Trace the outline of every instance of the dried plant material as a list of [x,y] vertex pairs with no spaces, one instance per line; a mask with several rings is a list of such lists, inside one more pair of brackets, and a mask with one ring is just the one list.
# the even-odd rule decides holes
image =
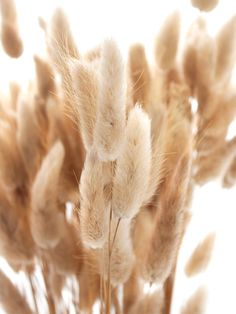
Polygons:
[[54,75],[51,67],[48,62],[47,62],[43,60],[37,56],[35,56],[34,59],[36,71],[37,79],[37,84],[38,94],[41,98],[46,99],[55,93],[55,88]]
[[49,98],[47,104],[47,111],[49,119],[50,127],[48,138],[48,143],[53,143],[58,140],[61,141],[65,149],[65,157],[59,181],[58,199],[61,203],[65,203],[69,201],[76,203],[78,200],[78,183],[82,169],[84,161],[84,150],[82,142],[80,138],[78,130],[75,125],[71,123],[70,118],[66,115],[64,111],[63,104],[60,99],[56,98]]
[[[0,253],[17,272],[22,271],[28,277],[34,302],[34,309],[38,314],[37,297],[40,293],[40,284],[35,282],[38,273],[43,275],[45,297],[50,314],[76,312],[92,313],[95,305],[100,305],[101,314],[142,313],[162,313],[169,314],[173,299],[173,291],[177,258],[190,217],[189,211],[195,186],[222,175],[224,186],[232,186],[236,180],[236,139],[226,140],[229,126],[235,117],[236,109],[235,91],[230,82],[235,59],[235,16],[224,26],[214,40],[207,33],[207,20],[201,16],[194,21],[187,34],[187,39],[179,51],[180,31],[180,15],[176,12],[168,17],[156,38],[155,47],[156,64],[152,66],[141,43],[130,47],[128,63],[122,56],[116,44],[111,38],[80,56],[70,28],[69,22],[62,9],[57,9],[49,25],[41,18],[39,22],[44,32],[49,58],[45,60],[34,56],[35,76],[22,96],[23,85],[10,84],[9,95],[0,94]],[[18,30],[16,9],[13,0],[0,0],[2,31],[2,40],[11,55],[17,57],[23,48]],[[209,235],[195,250],[186,267],[187,276],[192,276],[207,266],[215,236]],[[203,290],[199,290],[182,309],[182,313],[201,313],[205,297]],[[193,4],[206,11],[212,9],[218,1],[191,0]],[[161,284],[160,291],[145,293],[145,282]],[[72,296],[72,302],[65,302],[65,295]],[[20,307],[12,312],[27,312]],[[9,301],[7,295],[2,303]],[[146,112],[135,104],[140,104]]]
[[148,102],[149,92],[150,90],[151,76],[148,63],[146,58],[144,46],[140,44],[132,45],[129,51],[129,67],[131,78],[133,102],[134,104],[139,103],[145,108],[147,106]]
[[131,218],[136,215],[145,198],[145,194],[149,180],[151,165],[151,152],[150,121],[147,115],[142,110],[140,107],[137,106],[130,111],[127,124],[126,135],[124,146],[120,156],[117,161],[113,186],[112,206],[115,216],[122,218]]
[[134,269],[128,280],[125,283],[123,289],[123,307],[124,313],[129,313],[130,310],[136,302],[139,297],[141,294],[141,286],[139,282],[139,277],[137,271]]
[[[55,45],[58,45],[59,51],[54,51],[55,54],[57,54],[58,59],[56,58],[52,60],[57,60],[56,65],[60,67],[60,59],[66,56],[67,57],[69,56],[73,58],[77,58],[79,57],[79,53],[72,34],[70,28],[69,22],[67,18],[67,17],[62,9],[58,8],[54,13],[52,18],[51,25],[51,36],[50,40],[52,40]],[[61,56],[58,54],[62,54]]]
[[162,291],[158,291],[153,293],[148,294],[144,294],[143,296],[139,298],[135,305],[134,305],[128,313],[129,314],[159,314],[163,313],[163,308],[164,310],[163,303],[163,293]]
[[19,85],[15,82],[10,82],[9,85],[10,94],[11,98],[11,107],[14,109],[12,110],[16,110],[17,105],[21,89]]
[[196,174],[195,174],[194,178],[197,183],[201,185],[206,183],[208,181],[218,177],[223,176],[224,173],[234,158],[236,154],[236,138],[234,138],[228,142],[224,142],[222,146],[211,153],[211,155],[203,156],[201,156],[197,159],[196,164],[198,165]]
[[208,12],[214,9],[217,5],[219,1],[220,0],[191,0],[192,5],[202,11]]
[[13,58],[17,58],[20,57],[23,51],[23,44],[21,39],[19,35],[17,21],[17,15],[14,1],[12,0],[1,0],[0,4],[0,8],[2,17],[1,34],[1,39],[3,47],[5,51],[9,56]]
[[157,282],[162,283],[166,280],[174,266],[175,261],[183,233],[184,223],[184,213],[183,209],[185,201],[185,197],[189,183],[190,167],[190,161],[187,153],[181,157],[169,183],[169,188],[166,187],[166,191],[162,191],[162,196],[159,210],[157,213],[155,224],[155,229],[146,250],[142,274],[145,279],[149,282]]
[[50,290],[51,290],[54,297],[56,299],[59,301],[61,299],[62,295],[62,290],[65,284],[65,279],[66,277],[61,274],[59,274],[52,269],[50,269],[49,276],[49,280]]
[[[114,287],[118,285],[126,282],[129,278],[132,272],[134,265],[135,260],[132,243],[130,235],[130,221],[126,219],[122,219],[119,223],[118,228],[117,227],[118,220],[114,219],[111,230],[111,239],[113,239],[111,248],[110,265],[110,282]],[[109,260],[109,251],[110,253],[109,247],[107,242],[104,250],[105,252],[101,252],[100,265],[101,272],[106,280],[107,278],[107,273],[102,270],[108,270]]]
[[[211,46],[208,47],[208,40],[209,42],[204,19],[198,18],[191,26],[188,32],[182,58],[183,58],[182,64],[184,77],[193,95],[195,94],[197,89],[198,85],[202,85],[202,80],[205,82],[210,75],[212,75],[214,68],[210,68],[211,64],[207,64],[207,69],[210,69],[210,71],[205,73],[208,75],[204,78],[205,70],[202,66],[207,62],[208,58],[211,58]],[[205,49],[207,53],[206,55],[202,55],[202,53]],[[200,44],[196,45],[196,42]]]
[[18,207],[16,207],[9,201],[1,186],[0,193],[0,251],[3,256],[11,263],[15,263],[17,261],[21,264],[30,264],[34,256],[34,245],[30,231],[26,211],[18,205],[17,203]]
[[22,158],[24,162],[25,167],[31,180],[34,178],[39,168],[46,149],[45,137],[37,122],[37,117],[34,111],[34,106],[37,104],[36,101],[32,103],[31,97],[29,99],[22,97],[18,104],[17,113],[18,111],[17,121],[18,125],[17,134],[17,139]]
[[74,112],[74,100],[73,85],[72,78],[70,74],[69,64],[68,61],[72,58],[79,59],[79,53],[70,29],[69,23],[65,14],[62,9],[57,9],[54,14],[52,18],[50,30],[47,34],[47,41],[49,54],[54,66],[61,76],[62,82],[62,89],[66,104],[66,110],[71,116]]
[[103,162],[98,159],[97,155],[94,151],[90,151],[87,155],[85,162],[84,169],[81,175],[80,186],[80,198],[81,196],[80,214],[81,234],[84,244],[92,248],[101,248],[104,244],[107,238],[108,234],[108,227],[109,213],[105,199],[104,194],[103,166]]
[[195,249],[187,263],[186,267],[185,268],[185,272],[189,277],[197,274],[206,268],[210,261],[214,244],[215,240],[215,235],[213,234],[209,234]]
[[60,241],[54,247],[49,250],[45,251],[45,254],[47,258],[53,266],[55,271],[59,274],[66,275],[64,276],[73,275],[78,275],[80,272],[83,264],[82,253],[82,246],[81,242],[80,237],[74,225],[67,223],[61,231],[60,236]]
[[60,173],[65,153],[63,145],[58,141],[51,149],[45,158],[39,171],[35,179],[32,190],[32,201],[31,224],[31,228],[34,240],[41,248],[50,248],[56,246],[61,238],[61,234],[64,227],[65,221],[63,214],[59,212],[57,201],[58,183]]
[[86,52],[85,56],[84,54],[84,59],[89,62],[93,62],[100,59],[101,55],[101,46],[99,46],[101,45],[97,46]]
[[223,179],[223,186],[227,188],[229,188],[233,186],[235,184],[236,180],[236,158],[234,158],[232,162],[226,172]]
[[204,312],[205,305],[206,299],[206,293],[204,288],[200,287],[189,299],[183,307],[182,306],[181,314],[203,314]]
[[165,172],[164,170],[165,154],[165,140],[167,129],[167,117],[166,110],[161,107],[153,108],[150,114],[151,118],[151,126],[152,148],[151,167],[148,185],[148,189],[146,191],[145,199],[144,203],[148,204],[152,202],[153,197],[155,198],[158,187],[162,180]]
[[16,139],[16,135],[14,133],[14,129],[8,126],[6,129],[2,128],[0,134],[0,143],[1,147],[0,154],[0,175],[1,179],[4,184],[4,188],[10,195],[13,201],[14,201],[20,205],[25,205],[28,200],[28,180],[27,173],[20,155],[19,149],[17,145]]
[[160,68],[164,70],[168,70],[174,66],[176,56],[178,48],[180,28],[180,15],[178,12],[174,12],[167,18],[162,27],[161,30],[156,39],[155,48],[155,53],[156,61]]
[[96,120],[98,95],[98,79],[94,68],[89,64],[77,61],[72,63],[70,67],[71,68],[70,72],[72,77],[76,102],[76,109],[78,112],[80,129],[84,145],[87,151],[91,148],[93,141],[93,134]]
[[0,271],[0,302],[1,304],[8,314],[12,314],[19,313],[20,309],[21,313],[28,314],[33,314],[33,312],[30,308],[26,301],[24,296],[21,295],[19,291],[2,271]]
[[125,78],[124,67],[120,51],[113,40],[106,40],[103,45],[101,53],[101,65],[100,70],[98,102],[97,117],[94,133],[94,143],[100,159],[105,160],[115,160],[120,153],[123,142],[123,131],[125,127],[125,87],[124,83]]
[[215,77],[217,81],[224,81],[229,79],[231,75],[236,58],[236,16],[234,16],[225,24],[217,35],[216,40],[216,58]]
[[100,282],[101,278],[98,274],[97,256],[95,255],[93,251],[85,251],[83,254],[83,259],[84,261],[83,266],[80,273],[78,277],[79,283],[79,308],[83,311],[85,311],[89,313],[92,313],[92,309],[95,302],[100,296],[101,291],[100,290]]
[[21,38],[19,36],[17,29],[11,24],[7,22],[3,22],[2,25],[1,36],[1,40],[3,47],[5,51],[9,56],[13,58],[17,58],[20,57],[23,52],[23,46]]

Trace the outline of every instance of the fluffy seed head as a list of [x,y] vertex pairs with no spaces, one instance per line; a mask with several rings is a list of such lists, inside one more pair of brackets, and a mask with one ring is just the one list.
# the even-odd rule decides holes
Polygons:
[[161,30],[156,40],[155,47],[155,54],[156,60],[158,64],[161,69],[166,70],[170,69],[174,65],[177,52],[178,48],[179,39],[180,25],[180,16],[178,12],[175,12],[168,17],[163,25]]
[[140,107],[137,106],[131,110],[129,116],[125,133],[125,141],[123,149],[117,161],[113,186],[112,206],[114,213],[117,217],[122,217],[131,218],[136,215],[145,198],[145,194],[149,180],[151,163],[151,130],[150,121],[148,117]]
[[105,242],[107,238],[108,232],[108,210],[107,205],[105,201],[104,192],[103,163],[98,158],[96,152],[90,151],[87,155],[85,162],[84,168],[81,175],[80,186],[80,197],[81,195],[80,212],[81,235],[84,244],[92,248],[101,248]]
[[97,118],[94,133],[94,143],[99,156],[103,160],[115,160],[120,153],[123,142],[123,132],[125,125],[125,93],[124,82],[125,78],[124,71],[124,67],[121,54],[116,44],[113,40],[106,40],[103,45],[101,53],[101,61],[99,85],[98,103]]

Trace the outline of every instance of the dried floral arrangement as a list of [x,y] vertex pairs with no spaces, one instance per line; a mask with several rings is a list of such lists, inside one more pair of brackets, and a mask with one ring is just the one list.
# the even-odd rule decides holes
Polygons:
[[[213,39],[208,35],[206,21],[201,17],[193,23],[187,34],[180,60],[176,57],[179,51],[180,15],[175,12],[167,18],[155,41],[155,66],[151,67],[146,58],[144,45],[138,44],[131,46],[127,65],[123,60],[117,44],[111,39],[83,55],[79,53],[71,32],[68,20],[62,10],[58,9],[49,24],[40,18],[40,25],[44,33],[48,52],[47,61],[35,56],[35,81],[30,84],[27,93],[23,93],[17,84],[10,84],[10,97],[0,101],[0,253],[16,272],[23,271],[29,279],[34,307],[30,306],[27,300],[4,273],[0,271],[0,303],[7,313],[40,313],[37,289],[43,288],[34,283],[35,269],[40,269],[43,277],[45,298],[50,314],[71,312],[62,299],[63,288],[71,291],[74,313],[92,313],[94,304],[99,301],[101,313],[151,314],[170,313],[177,257],[190,217],[189,209],[195,185],[201,185],[220,176],[225,187],[231,187],[236,182],[236,138],[226,141],[227,130],[236,113],[236,94],[230,83],[236,54],[236,17],[232,18]],[[17,24],[17,14],[13,0],[1,0],[1,42],[6,53],[13,58],[19,58],[23,50],[23,44]],[[214,235],[210,234],[195,249],[186,265],[185,271],[189,278],[202,271],[209,262],[214,242]],[[204,312],[205,292],[201,286],[182,308],[181,314],[199,314]],[[204,11],[213,10],[218,1],[192,0],[193,5]],[[144,293],[144,283],[154,284],[158,282],[159,288],[153,293]],[[198,101],[197,111],[192,110],[192,100]],[[72,216],[67,215],[68,203],[73,207]]]

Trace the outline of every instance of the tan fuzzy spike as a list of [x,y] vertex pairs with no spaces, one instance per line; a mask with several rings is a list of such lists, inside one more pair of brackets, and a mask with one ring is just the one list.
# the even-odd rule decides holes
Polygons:
[[207,181],[215,179],[224,175],[225,172],[236,155],[236,136],[233,139],[227,142],[226,141],[217,149],[212,151],[210,155],[204,156],[200,156],[196,161],[197,166],[197,170],[194,178],[197,183],[201,185],[205,184]]
[[131,47],[129,51],[129,67],[131,78],[132,87],[133,101],[134,104],[138,102],[145,108],[147,106],[149,93],[150,89],[151,80],[151,76],[148,63],[146,58],[144,46],[140,44],[137,44],[132,46]]
[[158,211],[155,223],[155,228],[151,240],[148,245],[146,251],[142,274],[145,279],[149,282],[156,282],[163,283],[169,276],[174,266],[185,226],[184,208],[185,204],[185,199],[190,177],[190,165],[189,152],[186,152],[180,159],[168,184],[161,194],[160,207]]
[[178,48],[180,28],[180,16],[179,12],[174,12],[167,18],[162,27],[161,30],[156,39],[155,48],[155,53],[156,61],[160,68],[164,70],[168,70],[174,66],[175,61]]
[[112,206],[114,214],[118,217],[123,218],[132,218],[138,213],[139,209],[144,201],[147,188],[149,181],[151,166],[151,127],[149,118],[140,107],[137,106],[130,111],[125,136],[126,136],[124,146],[120,156],[117,161],[113,185]]
[[88,150],[91,148],[93,141],[93,135],[96,119],[98,95],[98,79],[94,68],[89,64],[84,63],[77,61],[70,64],[70,70],[73,82],[75,98],[76,102],[76,111],[78,111],[80,129],[82,137],[86,150]]
[[25,298],[21,294],[17,288],[1,270],[0,273],[0,302],[1,304],[8,314],[22,313],[27,314],[33,314],[33,312],[27,302]]
[[99,80],[100,84],[99,88],[97,118],[94,133],[94,144],[99,156],[103,160],[114,160],[119,156],[123,142],[123,133],[125,125],[125,87],[124,83],[125,77],[124,67],[121,54],[116,44],[113,40],[106,40],[103,45],[101,55],[100,79]]
[[60,66],[59,62],[60,62],[64,55],[66,57],[78,58],[79,57],[79,53],[72,34],[70,28],[69,22],[66,15],[62,9],[58,8],[59,9],[56,9],[53,15],[51,23],[51,36],[50,40],[51,40],[53,45],[54,43],[59,49],[59,51],[50,51],[50,53],[54,53],[54,57],[53,60],[56,61],[56,66]]
[[214,234],[210,234],[197,246],[189,259],[185,268],[185,272],[188,277],[192,276],[199,273],[200,272],[206,268],[210,261],[214,244],[215,240],[215,236]]
[[[113,245],[111,247],[110,270],[110,282],[114,287],[124,283],[128,280],[132,272],[134,265],[135,259],[133,251],[132,241],[130,235],[130,221],[126,219],[121,219],[118,224],[118,219],[114,219],[112,223],[111,233],[111,237]],[[104,248],[105,252],[101,252],[100,265],[101,272],[106,280],[108,278],[109,260],[109,247],[107,242]],[[117,229],[117,224],[119,225]]]
[[163,297],[163,293],[162,291],[158,291],[153,293],[147,294],[145,294],[139,298],[135,305],[134,305],[128,313],[129,314],[159,314],[163,313],[164,307]]
[[191,0],[192,5],[196,8],[197,8],[202,11],[208,12],[214,9],[217,5],[219,1],[220,0]]
[[203,314],[204,312],[206,300],[206,293],[205,289],[201,287],[193,294],[182,308],[181,310],[181,314]]
[[24,97],[19,101],[17,110],[18,112],[17,121],[18,125],[17,134],[17,139],[22,158],[30,178],[32,180],[36,174],[36,173],[39,168],[46,149],[46,145],[44,137],[37,123],[37,118],[34,112],[34,105],[37,103],[30,101],[33,99],[26,99]]
[[94,151],[90,151],[87,156],[85,162],[84,169],[81,175],[80,186],[80,193],[81,199],[80,212],[81,234],[84,244],[92,248],[101,248],[104,244],[107,238],[108,234],[108,224],[109,214],[108,208],[105,199],[104,195],[104,191],[105,183],[103,177],[104,174],[103,169],[103,163],[98,159],[97,155]]
[[74,100],[73,85],[72,80],[69,69],[68,61],[72,58],[79,59],[79,53],[71,32],[68,20],[65,14],[62,9],[57,9],[54,14],[52,18],[50,30],[47,34],[47,43],[50,57],[54,66],[61,76],[62,82],[62,87],[63,95],[65,98],[65,103],[67,114],[69,113],[70,115],[74,114]]
[[32,195],[31,229],[35,241],[41,248],[47,248],[54,247],[59,242],[65,222],[63,214],[59,212],[57,201],[58,183],[60,173],[65,153],[63,145],[59,142],[56,142],[45,158],[33,184]]
[[18,31],[16,27],[10,23],[6,22],[3,22],[2,24],[1,39],[3,47],[5,51],[9,56],[13,58],[16,58],[20,57],[23,52],[23,44],[21,39],[19,36]]
[[19,35],[17,21],[17,15],[14,0],[1,0],[0,3],[0,7],[2,18],[1,35],[1,39],[3,47],[5,51],[9,56],[13,58],[17,58],[20,57],[23,51],[23,44],[21,39]]
[[43,98],[43,99],[47,99],[47,97],[52,96],[55,92],[55,88],[54,75],[51,67],[48,63],[37,56],[35,56],[34,59],[36,71],[37,79],[37,87],[39,96]]
[[234,16],[225,24],[217,35],[216,40],[216,59],[215,76],[216,80],[221,81],[229,80],[236,60],[236,16]]

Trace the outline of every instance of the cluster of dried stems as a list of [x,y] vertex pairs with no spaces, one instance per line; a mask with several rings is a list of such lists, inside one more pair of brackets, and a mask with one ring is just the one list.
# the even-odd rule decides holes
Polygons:
[[[17,289],[4,273],[0,272],[0,301],[7,313],[40,313],[40,304],[37,298],[37,286],[34,280],[36,266],[42,270],[49,313],[69,313],[69,309],[61,302],[63,289],[70,289],[73,296],[72,306],[76,312],[91,313],[95,303],[99,301],[101,313],[152,314],[170,313],[177,257],[190,216],[189,212],[194,186],[221,176],[225,187],[231,187],[236,181],[236,138],[226,141],[227,130],[236,113],[236,94],[230,83],[236,52],[236,16],[224,25],[215,38],[209,36],[206,23],[201,16],[192,25],[188,32],[183,47],[179,47],[181,24],[180,15],[175,12],[167,18],[155,41],[155,65],[150,67],[142,44],[132,45],[126,65],[116,44],[111,38],[82,56],[79,52],[71,33],[68,21],[62,10],[57,9],[49,25],[41,19],[40,25],[44,33],[48,54],[47,61],[35,56],[35,79],[25,94],[17,84],[10,84],[10,96],[1,99],[0,121],[0,253],[16,272],[25,271],[31,284],[34,308],[29,307],[27,300]],[[2,18],[1,39],[4,50],[11,57],[19,57],[23,50],[18,28],[16,10],[12,0],[0,0]],[[214,241],[214,235],[210,234],[196,248],[186,265],[185,274],[190,277],[202,271],[208,265]],[[200,314],[204,311],[205,294],[202,287],[183,306],[181,313]],[[205,11],[212,9],[218,1],[192,1],[193,5]],[[154,292],[144,293],[145,283],[158,284],[159,289]],[[191,110],[194,99],[199,104],[196,111]],[[67,215],[69,203],[73,205],[72,216]],[[72,279],[73,287],[67,285],[68,279]]]

